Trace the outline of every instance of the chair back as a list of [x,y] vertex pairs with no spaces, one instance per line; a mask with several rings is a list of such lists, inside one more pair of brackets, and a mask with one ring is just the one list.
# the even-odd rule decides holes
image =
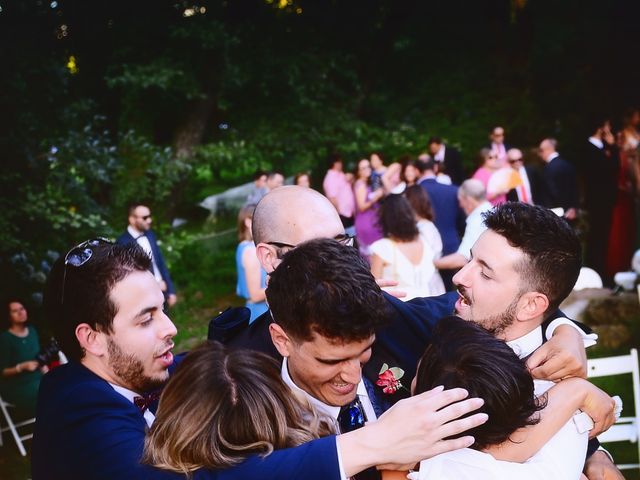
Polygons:
[[[638,362],[638,353],[636,349],[631,349],[628,355],[601,358],[588,360],[588,377],[593,378],[618,375],[623,374],[631,374],[633,389],[633,396],[634,416],[628,416],[620,417],[610,429],[598,436],[599,441],[603,443],[625,441],[629,441],[638,445],[638,460],[640,461],[640,370]],[[627,469],[640,468],[640,463],[639,464],[621,464],[617,465],[619,469]]]

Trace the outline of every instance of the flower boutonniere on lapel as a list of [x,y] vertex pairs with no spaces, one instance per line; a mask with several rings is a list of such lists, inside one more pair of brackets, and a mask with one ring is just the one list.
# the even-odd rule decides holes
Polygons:
[[388,364],[384,363],[380,371],[376,385],[383,387],[383,393],[388,394],[393,394],[400,389],[406,389],[399,380],[404,376],[405,371],[398,367],[389,367]]

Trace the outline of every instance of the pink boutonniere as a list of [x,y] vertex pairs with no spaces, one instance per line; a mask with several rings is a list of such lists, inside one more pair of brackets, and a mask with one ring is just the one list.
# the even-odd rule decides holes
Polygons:
[[383,387],[383,393],[388,394],[394,394],[398,389],[405,388],[400,381],[405,372],[401,368],[395,367],[390,367],[385,363],[382,367],[379,374],[378,380],[376,381],[376,385]]

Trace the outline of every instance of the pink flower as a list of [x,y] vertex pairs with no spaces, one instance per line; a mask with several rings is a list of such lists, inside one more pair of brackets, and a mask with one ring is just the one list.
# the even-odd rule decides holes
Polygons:
[[385,363],[376,382],[376,385],[383,387],[383,393],[388,394],[393,394],[398,390],[403,387],[399,379],[403,376],[404,372],[400,369],[396,367],[390,369]]

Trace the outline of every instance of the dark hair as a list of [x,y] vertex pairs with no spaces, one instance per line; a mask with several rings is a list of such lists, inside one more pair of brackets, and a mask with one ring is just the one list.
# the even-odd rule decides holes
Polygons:
[[391,237],[400,241],[412,241],[420,234],[416,224],[417,220],[414,212],[409,202],[403,195],[397,194],[391,194],[386,197],[379,211],[379,223],[383,231],[384,236],[388,238]]
[[435,144],[442,145],[443,143],[443,141],[441,137],[435,136],[431,136],[433,137],[430,137],[427,143],[427,145]]
[[[81,266],[65,265],[62,255],[55,263],[49,275],[43,299],[45,315],[55,334],[61,348],[70,359],[80,360],[84,355],[75,335],[75,329],[79,324],[86,323],[94,329],[107,333],[112,331],[113,320],[117,313],[117,307],[112,300],[110,294],[115,284],[131,273],[137,271],[148,271],[151,267],[151,259],[143,249],[135,242],[124,245],[104,242],[90,248],[92,252],[91,257]],[[64,283],[64,300],[62,297]]]
[[156,418],[146,439],[142,462],[185,474],[201,468],[227,468],[239,463],[252,454],[268,455],[275,449],[294,447],[332,433],[332,427],[311,408],[306,399],[297,397],[282,380],[280,366],[273,358],[260,352],[238,349],[231,350],[216,342],[208,342],[191,351],[181,363],[163,390]]
[[17,297],[6,297],[5,302],[6,314],[2,322],[3,329],[7,329],[11,327],[10,312],[11,311],[10,306],[11,303],[18,303],[22,305],[26,309],[27,309],[26,305],[24,301]]
[[433,158],[429,157],[427,160],[423,160],[419,159],[414,162],[416,162],[416,166],[422,175],[425,171],[430,170],[434,170],[434,172],[436,167],[436,163]]
[[418,217],[433,221],[435,217],[429,196],[425,189],[418,185],[413,185],[405,188],[404,194],[412,208]]
[[254,181],[259,180],[262,176],[266,176],[267,174],[268,173],[260,169],[258,169],[253,175],[253,177],[252,177]]
[[505,441],[518,428],[536,424],[539,420],[535,414],[544,407],[544,403],[535,398],[533,380],[524,363],[505,342],[494,337],[479,325],[454,316],[441,319],[434,330],[431,342],[421,358],[416,375],[416,394],[427,391],[442,384],[446,389],[458,387],[465,388],[469,393],[469,397],[479,397],[484,399],[484,405],[478,410],[471,413],[483,412],[488,414],[489,421],[455,436],[472,435],[476,442],[470,447],[479,450]]
[[293,185],[298,185],[298,181],[300,177],[306,176],[309,178],[309,182],[311,185],[311,177],[310,173],[306,172],[300,172],[296,174],[294,178]]
[[335,152],[332,152],[328,155],[327,160],[327,165],[328,169],[332,169],[336,162],[343,162],[344,164],[342,157],[339,153]]
[[483,214],[484,222],[489,229],[504,237],[511,246],[520,249],[525,255],[524,261],[514,267],[519,270],[522,283],[521,288],[524,292],[535,291],[545,294],[550,302],[546,313],[553,312],[570,293],[578,277],[581,266],[581,247],[578,237],[568,223],[548,209],[517,202],[507,202]]
[[281,326],[286,333],[297,340],[310,341],[316,333],[328,338],[350,342],[363,340],[372,335],[377,328],[385,324],[388,316],[387,303],[380,288],[371,274],[369,265],[359,254],[357,249],[342,244],[332,239],[315,239],[302,243],[285,254],[281,263],[271,274],[266,291],[267,300],[275,322]]
[[148,206],[145,202],[135,201],[137,202],[133,202],[129,203],[128,208],[128,216],[134,215],[136,209],[141,206],[149,208],[148,207]]

